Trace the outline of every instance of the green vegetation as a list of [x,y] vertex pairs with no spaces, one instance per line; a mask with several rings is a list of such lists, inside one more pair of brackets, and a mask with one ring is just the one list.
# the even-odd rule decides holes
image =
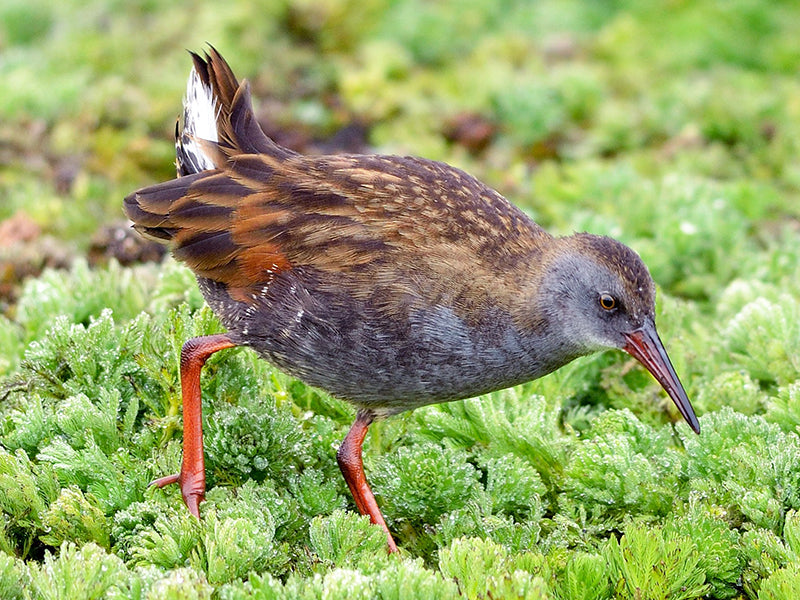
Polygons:
[[[793,2],[744,0],[685,2],[334,0],[251,0],[235,3],[6,0],[0,7],[0,224],[16,214],[36,225],[33,237],[0,243],[0,599],[51,599],[518,598],[566,600],[737,598],[792,600],[800,589],[800,86],[800,8]],[[129,266],[83,259],[99,226],[121,218],[121,197],[140,186],[174,176],[172,132],[190,62],[184,49],[200,50],[209,41],[253,84],[259,115],[275,135],[304,151],[317,151],[341,129],[358,123],[375,151],[416,154],[457,164],[498,189],[553,232],[584,230],[615,236],[641,253],[659,286],[658,327],[699,414],[703,433],[694,436],[649,375],[620,352],[587,357],[539,381],[477,399],[420,409],[374,425],[365,444],[366,470],[402,552],[388,557],[382,532],[357,514],[334,457],[354,415],[350,407],[279,373],[246,349],[218,353],[202,375],[209,490],[199,523],[187,514],[176,488],[151,489],[150,480],[179,469],[181,429],[178,357],[184,339],[221,330],[187,270],[172,261]],[[9,282],[20,256],[31,256],[29,273],[51,263],[53,239],[72,256],[71,267]]]

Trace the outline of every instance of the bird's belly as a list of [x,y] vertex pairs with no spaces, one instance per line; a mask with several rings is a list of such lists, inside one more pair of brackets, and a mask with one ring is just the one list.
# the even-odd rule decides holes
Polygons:
[[219,293],[212,282],[201,281],[201,290],[236,342],[253,348],[264,358],[282,370],[335,396],[384,414],[392,414],[427,404],[470,397],[533,379],[551,370],[538,362],[524,346],[509,316],[497,308],[484,316],[479,327],[468,323],[450,306],[433,306],[409,310],[402,314],[388,314],[365,301],[340,292],[310,290],[296,283],[271,286],[251,304],[232,303]]

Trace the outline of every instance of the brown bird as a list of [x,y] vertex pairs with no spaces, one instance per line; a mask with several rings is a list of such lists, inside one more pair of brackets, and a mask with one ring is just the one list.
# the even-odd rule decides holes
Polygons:
[[175,257],[194,270],[202,293],[229,332],[187,340],[181,354],[181,379],[184,414],[184,451],[181,472],[152,482],[159,487],[178,482],[189,510],[198,517],[205,486],[201,415],[200,371],[207,358],[215,351],[241,345],[250,347],[280,369],[357,406],[357,418],[338,451],[337,459],[360,512],[385,529],[391,551],[397,549],[367,482],[361,458],[362,443],[372,420],[425,405],[472,397],[541,377],[578,357],[606,348],[621,348],[640,361],[663,386],[693,430],[699,432],[699,422],[654,327],[654,282],[637,253],[613,239],[584,233],[558,238],[550,235],[498,193],[462,171],[442,163],[413,157],[370,155],[302,156],[276,144],[262,132],[253,113],[248,82],[239,83],[223,58],[212,47],[204,57],[193,53],[182,122],[176,132],[178,179],[141,189],[124,199],[125,212],[141,234],[171,244]]

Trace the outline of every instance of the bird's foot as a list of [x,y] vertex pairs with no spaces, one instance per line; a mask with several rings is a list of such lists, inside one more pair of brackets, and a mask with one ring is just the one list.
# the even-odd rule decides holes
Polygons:
[[196,474],[182,472],[166,476],[157,479],[151,482],[150,486],[161,488],[171,484],[178,483],[180,486],[183,499],[190,513],[199,519],[199,504],[204,500],[205,486],[205,478],[204,473]]

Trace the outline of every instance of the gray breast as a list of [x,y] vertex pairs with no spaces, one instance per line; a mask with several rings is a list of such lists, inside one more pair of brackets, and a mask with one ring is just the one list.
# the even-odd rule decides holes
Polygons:
[[201,281],[201,290],[236,342],[253,347],[260,355],[280,369],[336,396],[384,414],[391,414],[427,404],[470,397],[523,382],[541,375],[544,368],[525,346],[508,315],[498,308],[488,306],[481,316],[480,326],[469,326],[451,307],[439,306],[409,312],[403,319],[391,319],[367,301],[357,301],[341,292],[325,291],[288,278],[277,278],[257,294],[253,303],[235,303],[213,282]]

